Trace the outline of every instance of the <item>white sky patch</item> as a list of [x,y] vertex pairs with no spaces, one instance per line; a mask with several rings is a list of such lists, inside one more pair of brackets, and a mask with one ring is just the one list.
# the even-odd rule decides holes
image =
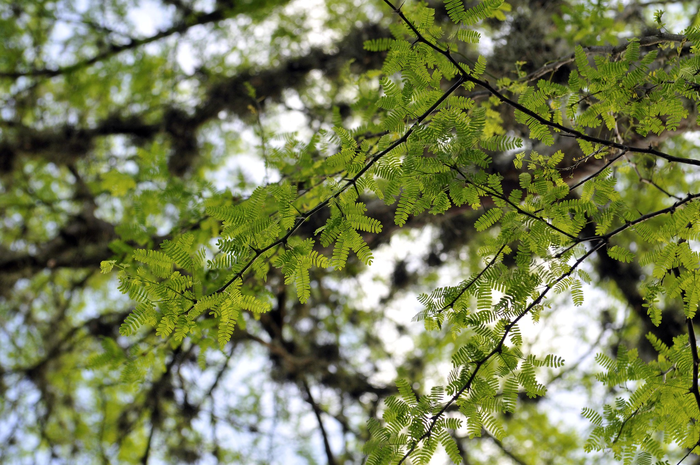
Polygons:
[[683,134],[683,137],[687,140],[693,143],[697,146],[700,146],[700,131],[691,131],[693,132],[688,132]]
[[178,64],[184,73],[190,75],[194,73],[200,61],[194,59],[195,52],[192,46],[188,42],[184,42],[178,45],[177,52],[177,60]]
[[166,13],[173,10],[163,8],[162,5],[150,0],[140,0],[135,7],[128,11],[127,18],[134,23],[137,33],[145,37],[154,35],[161,30],[167,28],[171,23],[171,15]]
[[324,27],[326,5],[324,0],[305,0],[291,3],[286,9],[291,14],[298,14],[298,12],[303,11],[306,13],[306,21],[305,25],[310,28],[310,32],[306,36],[307,43],[311,46],[325,46],[340,38],[337,32],[327,30]]
[[[222,130],[226,132],[235,131],[242,140],[243,149],[236,153],[225,157],[225,161],[222,168],[212,173],[211,180],[218,190],[230,189],[237,173],[242,173],[252,184],[261,185],[270,182],[275,182],[279,181],[279,175],[271,170],[266,169],[265,161],[260,155],[261,151],[261,138],[255,133],[255,129],[238,120],[222,123]],[[226,113],[222,112],[220,116],[226,118]],[[263,128],[265,123],[263,119]],[[225,146],[222,150],[226,150]]]
[[[430,246],[431,228],[423,228],[393,235],[388,244],[373,251],[374,261],[357,279],[357,284],[350,282],[341,284],[341,291],[356,298],[358,307],[383,313],[385,318],[379,322],[377,333],[382,335],[382,340],[386,349],[392,354],[392,359],[377,361],[378,372],[373,374],[370,381],[379,384],[392,384],[396,378],[396,369],[415,348],[414,337],[424,330],[423,323],[413,321],[414,316],[423,308],[413,292],[402,293],[386,305],[380,303],[381,299],[390,291],[385,279],[392,275],[396,261],[405,260],[409,272],[423,266],[422,257],[428,253]],[[397,329],[397,325],[405,326],[406,332],[402,335]]]

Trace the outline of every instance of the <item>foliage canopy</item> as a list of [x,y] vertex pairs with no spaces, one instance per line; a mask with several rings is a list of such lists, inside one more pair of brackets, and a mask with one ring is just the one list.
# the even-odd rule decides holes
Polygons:
[[[0,205],[4,218],[0,239],[0,347],[2,460],[97,463],[288,462],[276,435],[296,435],[292,453],[298,462],[390,464],[426,463],[446,457],[455,463],[667,463],[688,460],[700,450],[699,358],[694,323],[700,298],[700,191],[697,184],[700,83],[700,20],[694,2],[622,2],[530,1],[356,2],[231,1],[93,2],[35,0],[1,6],[0,84],[4,101],[0,130]],[[567,326],[556,311],[587,315],[602,331],[595,341],[569,327],[557,336],[591,349],[575,364],[535,340],[543,324]],[[424,264],[410,269],[407,256],[380,271],[387,297],[352,289],[402,240],[427,251]],[[558,382],[584,400],[578,423],[560,422],[542,399]],[[142,17],[162,14],[149,33]],[[405,295],[418,296],[418,311],[406,303]],[[414,352],[396,349],[405,336]],[[391,309],[402,308],[403,320],[391,318]],[[595,353],[596,367],[584,360]]]

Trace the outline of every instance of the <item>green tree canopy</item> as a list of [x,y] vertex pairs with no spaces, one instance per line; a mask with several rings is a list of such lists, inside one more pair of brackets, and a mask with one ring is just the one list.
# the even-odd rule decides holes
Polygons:
[[699,357],[694,323],[700,298],[700,139],[698,135],[700,88],[700,15],[695,1],[394,0],[152,0],[4,0],[0,5],[0,212],[0,463],[466,463],[692,463],[700,453]]

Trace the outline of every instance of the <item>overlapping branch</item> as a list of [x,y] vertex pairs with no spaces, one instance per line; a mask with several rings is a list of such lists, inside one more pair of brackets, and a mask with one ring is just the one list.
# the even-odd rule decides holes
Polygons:
[[435,103],[416,119],[409,129],[404,134],[385,149],[374,155],[356,175],[349,179],[338,189],[331,195],[311,209],[297,218],[294,224],[285,235],[262,249],[256,250],[254,256],[228,281],[212,294],[222,293],[236,281],[242,278],[245,273],[255,262],[259,258],[268,251],[278,246],[286,243],[289,239],[301,226],[306,221],[312,216],[328,206],[330,202],[337,198],[351,187],[355,186],[357,182],[372,166],[389,153],[407,141],[419,125],[439,107],[448,97],[454,93],[464,81],[459,77],[454,84],[437,99]]
[[[506,325],[504,332],[496,346],[486,355],[481,359],[473,361],[474,367],[467,381],[457,393],[453,395],[437,413],[431,417],[427,430],[409,449],[398,463],[399,465],[405,462],[421,441],[429,438],[438,421],[457,400],[466,392],[470,390],[479,370],[485,366],[493,357],[502,352],[507,337],[520,320],[528,314],[545,298],[549,291],[566,278],[570,276],[588,257],[608,244],[613,237],[642,222],[659,215],[672,212],[682,204],[700,198],[700,194],[689,195],[689,196],[670,207],[647,215],[643,215],[636,220],[628,223],[606,234],[585,238],[586,242],[595,242],[595,244],[570,267],[568,271],[562,274],[552,283],[548,283],[543,291],[515,318]],[[693,357],[694,381],[691,389],[700,409],[700,390],[698,390],[698,369],[700,365],[692,322],[688,319],[689,333],[691,337],[691,350],[694,350]],[[582,238],[577,243],[584,242]]]
[[82,60],[70,65],[52,68],[40,68],[24,71],[0,71],[0,78],[5,78],[16,79],[22,77],[37,77],[52,78],[61,75],[67,74],[90,66],[103,60],[108,59],[126,51],[132,50],[168,37],[177,34],[186,33],[191,27],[217,22],[227,18],[224,10],[217,9],[209,13],[197,13],[187,17],[174,25],[151,36],[143,38],[130,38],[125,44],[110,44],[106,50],[100,52],[89,58]]
[[377,25],[369,23],[351,30],[343,39],[344,46],[330,52],[319,47],[312,48],[302,56],[288,58],[276,66],[260,70],[243,70],[232,76],[224,77],[205,87],[202,99],[191,112],[185,112],[170,103],[165,105],[160,116],[154,121],[152,114],[126,113],[116,111],[86,127],[69,124],[61,126],[38,129],[16,121],[0,121],[0,125],[8,128],[0,145],[0,173],[12,171],[16,159],[23,155],[40,156],[47,160],[61,165],[73,163],[89,154],[93,148],[95,138],[116,135],[125,135],[148,140],[163,132],[171,136],[173,153],[170,157],[171,171],[178,176],[186,173],[195,158],[197,146],[197,129],[218,116],[222,110],[243,117],[250,115],[249,106],[251,102],[246,86],[251,84],[266,103],[282,101],[285,91],[292,89],[302,90],[308,84],[307,75],[314,70],[323,70],[329,78],[335,76],[348,61],[354,61],[353,69],[365,70],[379,67],[381,56],[366,58],[362,46],[364,40],[378,37],[383,32]]
[[500,91],[492,86],[489,82],[472,76],[452,55],[449,50],[444,50],[440,47],[426,38],[405,15],[400,8],[395,7],[389,0],[383,0],[406,24],[416,36],[417,41],[424,44],[442,55],[457,69],[464,80],[482,87],[499,100],[511,107],[533,118],[542,124],[552,129],[565,133],[578,139],[608,147],[615,148],[629,152],[650,154],[671,162],[700,166],[700,160],[678,157],[667,154],[651,147],[646,148],[627,145],[589,135],[577,130],[549,120],[541,116],[536,112],[509,98]]
[[[507,336],[515,325],[539,303],[553,287],[567,277],[592,254],[609,243],[611,238],[632,227],[651,218],[667,213],[671,213],[684,204],[699,198],[700,194],[689,194],[667,208],[642,215],[634,221],[630,221],[606,234],[591,236],[583,238],[573,238],[568,234],[564,234],[574,240],[572,246],[556,256],[560,257],[577,244],[593,241],[595,245],[590,249],[571,266],[567,272],[562,274],[552,283],[548,283],[544,290],[530,303],[522,313],[505,326],[504,332],[498,344],[483,358],[473,361],[474,366],[467,381],[436,414],[431,417],[426,430],[418,439],[414,441],[398,463],[403,464],[422,441],[429,438],[438,421],[452,404],[456,402],[464,393],[470,390],[479,370],[483,367],[496,355],[501,353]],[[677,157],[660,151],[651,147],[647,148],[632,146],[592,136],[546,119],[523,105],[507,97],[484,80],[474,77],[461,66],[452,56],[449,50],[445,50],[427,39],[404,14],[399,7],[394,6],[389,0],[383,1],[395,12],[416,36],[416,41],[424,44],[442,55],[450,61],[465,81],[481,86],[500,101],[529,116],[547,127],[585,141],[620,150],[620,154],[595,174],[583,182],[595,176],[626,152],[650,154],[669,162],[700,166],[700,160]],[[698,366],[700,362],[698,356],[692,321],[688,320],[694,363],[694,379],[692,390],[700,409],[700,391],[698,391]],[[665,37],[661,35],[655,38],[644,38],[644,45],[651,45],[664,41],[685,41],[683,36],[669,35]],[[622,47],[618,49],[614,48],[588,49],[592,53],[619,53],[627,47]],[[548,223],[545,219],[529,214],[534,219]],[[521,211],[516,205],[516,210]]]
[[[583,47],[583,51],[588,55],[593,54],[609,54],[613,55],[621,53],[625,51],[629,44],[635,41],[639,43],[640,47],[648,47],[669,42],[684,42],[688,40],[684,35],[678,34],[665,33],[659,30],[656,34],[645,36],[638,38],[627,39],[626,43],[621,44],[617,46],[591,46]],[[557,59],[535,71],[528,74],[523,80],[527,82],[533,81],[538,79],[549,73],[554,72],[562,67],[575,62],[575,53],[570,54],[570,55]]]
[[558,277],[554,282],[547,284],[544,290],[515,318],[506,325],[504,332],[499,341],[491,351],[482,358],[473,362],[474,366],[470,375],[467,381],[443,406],[439,411],[430,418],[427,429],[423,435],[416,440],[397,464],[400,465],[405,462],[417,447],[420,442],[430,437],[438,421],[457,400],[466,392],[470,390],[479,371],[495,356],[502,353],[504,347],[505,341],[513,328],[517,325],[520,320],[531,312],[533,308],[540,304],[550,290],[563,280],[571,275],[588,257],[606,244],[602,239],[599,243],[592,247],[581,257],[573,264],[569,270]]

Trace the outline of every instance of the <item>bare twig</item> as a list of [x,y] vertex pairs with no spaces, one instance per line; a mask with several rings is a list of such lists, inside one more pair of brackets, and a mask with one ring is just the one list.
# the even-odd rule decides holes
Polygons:
[[306,381],[303,379],[301,383],[306,395],[306,399],[312,408],[317,420],[323,439],[324,447],[326,455],[328,461],[328,465],[335,465],[335,459],[331,449],[327,433],[324,426],[321,416],[321,410],[314,400],[308,385]]
[[485,430],[482,430],[482,435],[492,440],[492,441],[503,453],[505,455],[513,461],[519,465],[527,465],[524,459],[520,458],[513,452],[510,449],[506,448],[504,444],[498,439]]

